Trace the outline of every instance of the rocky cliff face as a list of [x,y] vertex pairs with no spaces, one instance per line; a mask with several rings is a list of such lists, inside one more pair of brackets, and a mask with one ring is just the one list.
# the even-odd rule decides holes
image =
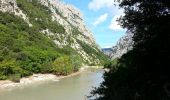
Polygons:
[[126,33],[126,35],[119,39],[119,40],[116,45],[111,48],[106,50],[104,49],[103,49],[105,54],[107,55],[112,59],[119,58],[128,51],[132,49],[133,47],[133,42],[132,38],[133,34],[129,33]]
[[132,38],[133,34],[129,33],[126,34],[126,35],[119,39],[119,40],[116,45],[117,46],[113,46],[112,49],[113,52],[111,54],[112,59],[119,58],[120,57],[128,51],[132,49],[133,45],[133,41]]
[[0,0],[0,11],[5,12],[7,12],[15,14],[15,15],[20,17],[24,19],[29,25],[31,28],[32,24],[29,22],[29,18],[25,15],[27,14],[24,14],[22,10],[17,6],[16,0]]
[[63,25],[67,33],[72,33],[72,26],[76,27],[82,34],[78,36],[78,39],[80,40],[84,39],[82,40],[88,44],[92,44],[91,45],[95,44],[95,41],[92,34],[89,29],[88,29],[84,23],[83,19],[83,15],[78,9],[73,6],[69,4],[66,4],[62,2],[59,0],[39,0],[39,2],[43,5],[47,7],[51,10],[52,14],[52,16],[51,16],[53,21],[57,21],[58,22],[62,25]]
[[[84,23],[83,19],[83,15],[78,9],[73,6],[69,4],[64,3],[59,0],[25,0],[25,3],[28,3],[28,5],[35,5],[35,3],[37,3],[42,6],[43,6],[45,10],[49,12],[49,16],[47,16],[51,18],[43,18],[38,16],[34,17],[31,15],[31,11],[25,9],[23,4],[19,1],[23,1],[21,0],[0,0],[0,11],[4,12],[8,12],[20,17],[21,18],[31,27],[36,27],[36,22],[42,22],[42,24],[46,23],[48,24],[50,20],[53,23],[57,23],[62,27],[60,30],[63,28],[63,31],[56,31],[52,30],[51,26],[47,25],[43,26],[44,27],[39,30],[42,34],[44,34],[49,38],[55,43],[57,47],[62,48],[66,47],[70,47],[72,48],[81,55],[84,61],[90,63],[88,64],[96,63],[94,64],[98,64],[100,63],[100,59],[98,58],[96,54],[100,54],[101,53],[97,46],[95,42],[95,40],[91,32],[86,26]],[[87,50],[90,50],[94,52],[90,52]]]

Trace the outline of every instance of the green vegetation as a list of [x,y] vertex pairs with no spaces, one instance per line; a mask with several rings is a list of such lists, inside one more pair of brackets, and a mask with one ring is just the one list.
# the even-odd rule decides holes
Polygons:
[[115,65],[117,65],[119,60],[116,58],[116,59],[109,61],[105,62],[104,64],[104,68],[114,69],[115,67]]
[[[62,48],[63,49],[57,47],[53,41],[53,39],[56,39],[61,42],[65,37],[59,37],[62,39],[58,39],[57,35],[55,36],[48,37],[44,34],[40,33],[41,30],[47,29],[56,34],[65,34],[66,37],[68,42],[70,43],[69,45],[74,41],[72,37],[67,35],[66,34],[64,27],[59,24],[58,22],[54,21],[51,20],[51,11],[46,7],[39,4],[37,0],[32,0],[32,2],[23,0],[17,0],[18,7],[28,16],[29,20],[29,21],[33,26],[31,27],[21,18],[14,15],[10,13],[6,13],[0,12],[0,80],[1,80],[9,79],[15,82],[19,82],[20,78],[31,75],[34,73],[53,73],[57,75],[66,75],[76,71],[78,71],[79,67],[84,63],[83,58],[73,49],[70,46],[66,46]],[[88,49],[92,51],[91,52],[87,50],[85,51],[89,54],[94,53],[94,55],[99,55],[96,57],[99,57],[101,61],[103,60],[104,62],[103,56],[101,52],[93,50],[92,47],[91,47],[82,42],[81,41],[83,47],[88,46]],[[74,36],[76,36],[82,32],[79,32],[77,28],[73,27],[73,28],[72,32]],[[102,55],[102,57],[99,56]]]
[[[103,64],[109,60],[107,56],[104,54],[102,53],[104,52],[102,52],[96,47],[93,48],[91,47],[87,44],[86,43],[79,40],[77,40],[78,42],[82,47],[84,51],[92,57],[94,58],[92,59],[98,59],[102,62],[98,65],[105,65]],[[92,63],[89,65],[96,65],[96,63]],[[88,63],[87,61],[86,63]],[[94,48],[95,48],[95,49],[94,50]]]
[[[64,56],[64,62],[69,57],[73,55],[69,54],[75,52],[73,49],[67,48],[60,49],[56,47],[56,46],[51,39],[47,38],[46,36],[41,33],[39,33],[39,29],[36,27],[29,27],[27,23],[20,18],[12,14],[0,12],[0,79],[10,79],[16,82],[22,77],[26,76],[31,75],[34,73],[57,73],[60,71],[54,70],[53,71],[54,67],[54,63],[57,64],[57,60]],[[74,53],[75,57],[72,62],[67,62],[70,66],[74,66],[73,70],[68,69],[64,70],[66,73],[70,73],[76,71],[81,66],[82,60],[78,55],[78,54]],[[76,65],[75,62],[79,62]]]
[[170,15],[169,11],[170,5],[170,1],[166,0],[118,0],[120,3],[119,7],[124,8],[125,15],[119,19],[120,22],[123,27],[128,29],[128,31],[133,33],[134,46],[132,50],[122,56],[118,61],[111,69],[110,71],[104,74],[104,81],[99,88],[96,88],[93,92],[92,90],[92,95],[97,96],[96,100],[170,100],[170,75],[169,71],[170,49],[169,50],[170,42],[170,37],[169,33],[170,21]]
[[55,21],[50,20],[52,19],[51,16],[51,12],[49,8],[48,10],[48,8],[44,6],[39,4],[37,0],[32,0],[32,2],[27,1],[23,0],[17,0],[18,7],[24,11],[25,15],[26,13],[29,18],[30,23],[33,24],[33,25],[36,29],[41,31],[42,30],[47,28],[51,31],[55,33],[65,34],[63,33],[65,33],[65,29],[60,24]]
[[72,27],[72,34],[74,35],[78,35],[82,34],[78,29],[73,26]]

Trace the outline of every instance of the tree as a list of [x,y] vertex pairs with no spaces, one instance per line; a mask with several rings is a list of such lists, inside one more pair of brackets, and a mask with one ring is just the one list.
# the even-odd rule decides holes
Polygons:
[[125,15],[120,18],[119,21],[123,28],[127,28],[127,30],[134,34],[133,38],[134,44],[133,50],[129,51],[128,53],[124,55],[118,60],[118,64],[114,65],[119,68],[116,70],[111,69],[109,73],[105,73],[104,77],[105,81],[101,85],[101,86],[93,91],[92,92],[93,95],[98,95],[97,100],[170,100],[170,89],[169,91],[170,83],[169,65],[170,55],[169,50],[170,42],[170,36],[169,32],[170,22],[170,0],[118,0],[120,7],[124,9]]
[[55,60],[53,64],[51,65],[53,66],[52,69],[53,67],[52,71],[54,74],[59,75],[67,75],[73,72],[74,69],[72,63],[71,65],[71,60],[69,56],[63,55],[63,56]]

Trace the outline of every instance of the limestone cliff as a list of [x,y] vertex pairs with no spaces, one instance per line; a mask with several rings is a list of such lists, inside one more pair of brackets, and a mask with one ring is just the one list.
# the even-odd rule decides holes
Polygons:
[[111,48],[106,48],[102,49],[104,53],[110,57],[112,59],[119,58],[128,51],[132,49],[133,47],[133,42],[132,38],[133,34],[129,33],[126,33],[125,36],[121,37],[116,44],[116,45]]
[[16,0],[0,0],[0,11],[5,12],[14,13],[15,15],[20,17],[24,19],[29,25],[30,26],[32,26],[32,24],[30,24],[29,19],[17,5]]
[[112,59],[119,58],[120,57],[128,51],[132,49],[133,45],[133,41],[132,38],[133,34],[129,33],[125,33],[127,34],[118,40],[120,41],[117,42],[116,46],[113,46],[112,49],[113,53],[112,51],[111,56]]

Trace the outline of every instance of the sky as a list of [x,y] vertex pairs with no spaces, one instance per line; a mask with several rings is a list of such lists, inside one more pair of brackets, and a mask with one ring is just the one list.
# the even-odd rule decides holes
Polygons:
[[106,48],[114,46],[119,39],[121,37],[125,34],[126,30],[121,28],[116,20],[120,15],[123,15],[123,10],[118,8],[118,6],[114,6],[114,0],[62,0],[66,3],[74,5],[77,8],[83,13],[84,17],[83,20],[84,18],[85,23],[90,30],[91,31],[92,31],[94,37],[98,45],[99,44],[101,48]]

